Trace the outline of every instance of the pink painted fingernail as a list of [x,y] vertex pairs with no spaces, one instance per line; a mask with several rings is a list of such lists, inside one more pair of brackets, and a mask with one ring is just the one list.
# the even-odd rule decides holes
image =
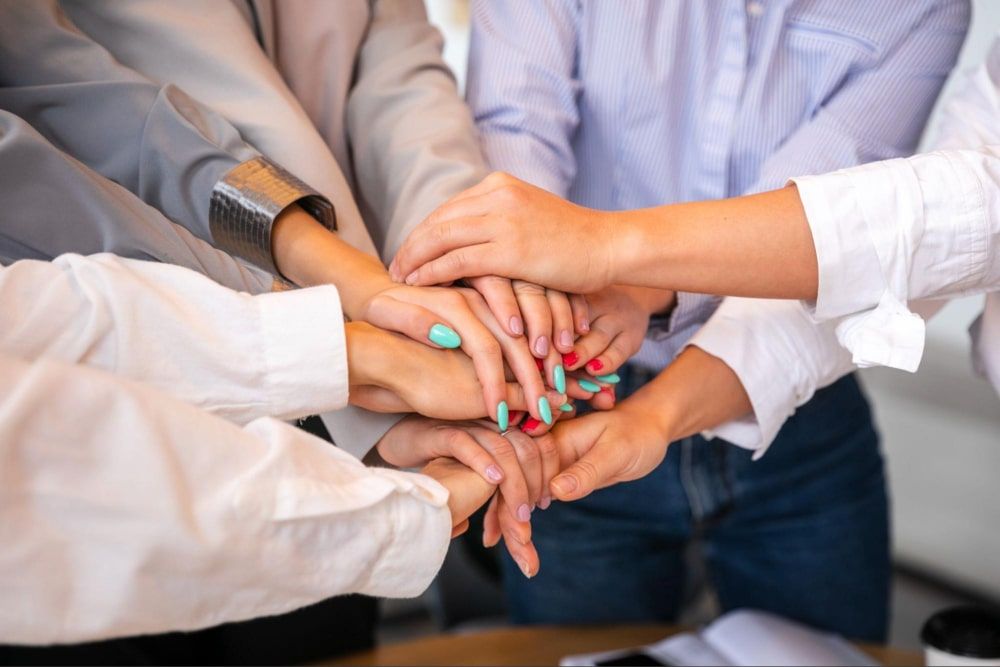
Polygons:
[[534,345],[534,350],[536,354],[542,357],[547,356],[549,349],[549,342],[547,336],[542,336],[537,338]]
[[511,333],[518,336],[523,334],[523,324],[521,318],[517,316],[512,316],[509,321],[509,326]]
[[522,522],[526,522],[530,521],[531,514],[531,510],[527,504],[523,504],[518,507],[517,512],[517,516],[518,520]]
[[565,347],[571,347],[573,344],[573,337],[570,331],[566,330],[562,330],[560,334],[560,344]]
[[540,497],[538,507],[543,511],[547,509],[551,504],[551,498],[547,495]]
[[412,271],[405,279],[405,283],[409,285],[413,285],[417,279],[417,271]]
[[517,562],[519,562],[519,566],[521,570],[525,577],[531,579],[532,575],[530,568],[526,560],[521,559]]
[[503,479],[503,474],[499,467],[495,464],[491,464],[486,470],[486,475],[489,480],[494,483],[500,483]]
[[579,327],[581,332],[585,333],[590,331],[590,324],[589,319],[583,318],[579,323]]

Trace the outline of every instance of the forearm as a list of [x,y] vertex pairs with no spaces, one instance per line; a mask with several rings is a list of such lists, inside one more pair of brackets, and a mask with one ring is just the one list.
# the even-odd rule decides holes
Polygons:
[[623,284],[674,289],[678,291],[769,298],[812,299],[816,297],[818,278],[816,255],[809,226],[795,186],[760,194],[717,201],[681,204],[609,214],[618,218],[612,228],[613,251],[609,254],[615,281]]
[[655,420],[665,442],[671,442],[703,431],[743,416],[751,411],[750,401],[737,375],[721,360],[698,348],[690,347],[682,352],[673,363],[655,378],[622,403],[622,407]]

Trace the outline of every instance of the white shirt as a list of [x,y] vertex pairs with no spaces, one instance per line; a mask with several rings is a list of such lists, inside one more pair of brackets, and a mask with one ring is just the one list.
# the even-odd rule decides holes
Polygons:
[[449,542],[451,523],[446,490],[429,477],[367,467],[328,443],[263,414],[294,416],[343,405],[348,397],[342,318],[336,288],[325,287],[252,297],[225,289],[189,269],[112,257],[64,255],[51,263],[25,260],[0,269],[0,549],[0,639],[0,643],[76,642],[123,635],[190,629],[282,612],[346,592],[407,598],[425,590],[440,566]]
[[245,423],[262,416],[290,419],[344,407],[348,401],[348,374],[343,315],[336,287],[328,286],[251,296],[225,288],[199,273],[173,265],[124,259],[107,254],[86,257],[68,254],[49,262],[25,260],[0,268],[0,303],[4,303],[0,324],[0,351],[28,360],[46,358],[98,367],[152,386],[234,422]]
[[924,319],[940,309],[943,299],[964,295],[988,293],[985,310],[972,329],[976,367],[1000,390],[1000,41],[996,41],[985,63],[973,72],[963,89],[946,104],[934,152],[847,169],[824,175],[794,178],[813,234],[819,268],[819,290],[815,304],[728,298],[715,316],[718,325],[694,337],[692,343],[725,360],[740,377],[753,405],[753,416],[717,428],[713,433],[763,454],[785,420],[817,390],[858,367],[881,365],[916,371],[924,346]]

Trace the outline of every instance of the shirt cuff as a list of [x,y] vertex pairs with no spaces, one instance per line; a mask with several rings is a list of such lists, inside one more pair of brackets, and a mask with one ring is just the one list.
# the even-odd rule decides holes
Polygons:
[[330,230],[336,230],[335,211],[330,201],[278,165],[263,157],[257,157],[237,165],[222,177],[212,190],[209,212],[209,222],[214,240],[218,247],[278,275],[272,256],[271,235],[274,222],[283,210],[297,203]]
[[722,360],[736,373],[750,400],[752,411],[747,417],[729,422],[706,432],[706,437],[720,437],[743,448],[755,450],[754,459],[760,458],[776,437],[786,420],[819,389],[853,370],[850,355],[841,348],[830,325],[816,325],[798,302],[728,298],[689,343]]
[[331,285],[264,294],[256,297],[263,334],[263,356],[267,373],[265,383],[270,408],[269,415],[279,418],[293,418],[341,408],[348,404],[349,382],[343,313],[337,289]]
[[[391,478],[396,486],[398,494],[410,495],[424,501],[414,510],[414,504],[401,497],[389,506],[388,520],[393,528],[392,538],[381,552],[370,576],[370,585],[366,589],[366,594],[383,597],[410,598],[420,596],[430,585],[442,566],[449,547],[452,527],[447,490],[429,476],[381,468],[370,468],[376,475]],[[415,510],[424,516],[414,516]]]
[[816,300],[803,302],[809,312],[819,321],[829,320],[872,308],[879,300],[886,287],[877,253],[874,248],[856,191],[845,169],[827,175],[799,177],[791,180],[797,187],[812,235],[818,266],[818,291]]
[[320,414],[320,416],[335,445],[361,461],[376,446],[383,436],[403,418],[404,414],[377,413],[354,406],[349,406],[336,412]]

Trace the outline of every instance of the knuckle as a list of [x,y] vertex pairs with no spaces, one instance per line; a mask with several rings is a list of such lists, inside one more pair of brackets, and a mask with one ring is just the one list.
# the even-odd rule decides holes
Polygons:
[[535,442],[542,458],[550,458],[558,456],[558,448],[554,438],[549,434],[545,434],[544,436],[535,439]]
[[578,461],[574,467],[574,470],[577,474],[579,478],[590,485],[596,485],[600,479],[601,471],[591,460],[585,458]]
[[503,437],[499,437],[492,446],[492,453],[497,459],[510,460],[516,458],[515,446]]

